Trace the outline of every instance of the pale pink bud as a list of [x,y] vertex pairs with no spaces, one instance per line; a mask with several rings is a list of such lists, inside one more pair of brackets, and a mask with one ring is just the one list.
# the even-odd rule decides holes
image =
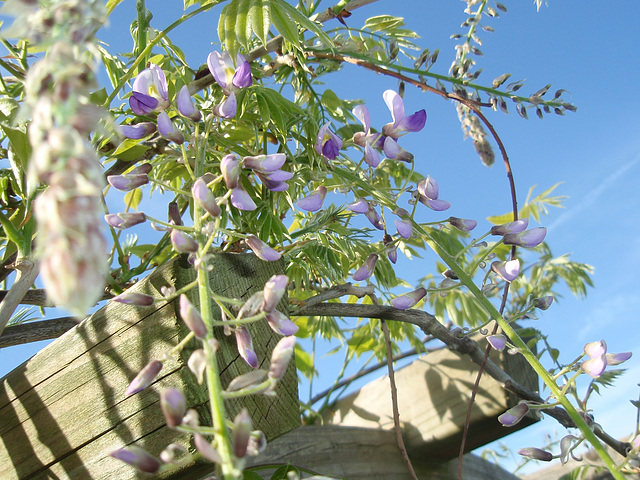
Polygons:
[[511,408],[504,413],[499,416],[498,420],[503,426],[510,427],[515,425],[520,422],[529,411],[530,410],[529,405],[525,402],[520,402],[519,404]]
[[532,459],[549,462],[553,459],[553,454],[547,451],[537,448],[533,447],[529,447],[518,450],[518,454]]
[[172,229],[170,237],[173,247],[177,252],[184,253],[192,253],[197,252],[198,248],[198,243],[192,238],[185,233],[181,231],[176,229]]
[[167,425],[171,428],[181,425],[186,411],[186,400],[182,392],[174,388],[169,388],[162,391],[160,395],[160,405]]
[[185,294],[181,294],[179,302],[180,306],[180,316],[189,329],[199,338],[205,338],[207,334],[207,328],[199,312],[191,303]]
[[115,175],[111,175],[107,176],[107,180],[110,185],[117,189],[121,191],[131,191],[150,182],[147,173],[144,174],[137,174]]
[[194,444],[199,453],[206,459],[214,463],[222,463],[222,458],[218,452],[213,447],[201,434],[195,432],[194,437]]
[[236,458],[242,458],[246,455],[252,429],[252,423],[247,409],[243,408],[234,420],[233,433],[234,454]]
[[277,381],[283,377],[287,367],[294,353],[295,341],[295,337],[291,336],[283,337],[274,348],[272,353],[270,367],[268,375],[271,378]]
[[204,373],[206,368],[207,362],[206,355],[203,349],[195,349],[191,354],[188,360],[187,364],[189,368],[196,377],[198,384],[202,385],[204,378]]
[[226,391],[231,392],[241,390],[245,388],[257,386],[265,380],[267,376],[267,371],[260,369],[255,369],[257,370],[252,370],[244,374],[238,376],[231,380],[226,390]]
[[158,360],[153,360],[145,366],[129,385],[125,392],[125,396],[127,396],[138,393],[148,387],[155,379],[163,367],[163,363]]
[[125,292],[112,298],[111,301],[117,302],[129,305],[140,306],[150,306],[154,304],[154,298],[150,295],[134,292]]
[[266,282],[263,291],[263,300],[261,308],[262,312],[270,312],[274,310],[286,291],[289,281],[287,275],[274,275]]
[[134,213],[125,213],[107,214],[104,216],[105,220],[108,224],[114,228],[120,229],[124,229],[146,222],[146,215],[142,212],[136,212]]
[[160,460],[154,457],[141,448],[135,445],[129,445],[129,446],[121,448],[110,453],[109,455],[114,458],[124,462],[142,472],[149,473],[156,473],[160,468],[161,464]]
[[229,154],[224,156],[221,160],[220,165],[221,172],[223,176],[226,186],[230,189],[234,189],[238,187],[240,174],[240,168],[238,160],[236,154]]

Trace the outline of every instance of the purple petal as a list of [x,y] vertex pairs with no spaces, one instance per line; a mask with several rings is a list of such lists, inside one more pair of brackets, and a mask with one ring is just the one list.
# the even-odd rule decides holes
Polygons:
[[430,199],[434,200],[438,199],[439,195],[439,187],[437,181],[428,175],[427,178],[420,180],[417,184],[417,188],[420,194]]
[[[285,175],[274,175],[272,174],[266,175],[258,173],[257,175],[265,186],[271,191],[278,192],[287,190],[289,186],[285,181],[277,180],[273,179],[272,176],[278,178]],[[289,178],[290,178],[294,175],[292,173]],[[290,172],[282,172],[287,174]]]
[[108,455],[114,458],[124,462],[142,472],[149,473],[156,473],[160,468],[161,464],[160,460],[152,456],[143,449],[135,445],[129,445],[129,446],[113,451]]
[[214,107],[213,112],[216,116],[227,119],[231,119],[234,118],[237,112],[237,100],[234,92],[231,92],[228,97],[225,98],[220,105]]
[[190,94],[187,86],[185,84],[180,90],[177,96],[177,107],[180,114],[192,120],[197,122],[201,120],[202,116],[200,111],[195,107],[193,100]]
[[187,327],[199,338],[205,338],[208,332],[207,328],[200,313],[191,303],[185,294],[181,294],[179,301],[179,309],[180,317]]
[[498,417],[498,421],[504,426],[509,427],[513,426],[521,421],[524,416],[528,413],[530,409],[528,403],[522,402],[508,410],[504,413]]
[[244,327],[239,327],[235,329],[235,334],[238,350],[240,355],[245,361],[249,365],[254,368],[258,368],[259,365],[257,356],[254,349],[251,336],[248,330]]
[[588,359],[581,364],[581,369],[586,373],[592,377],[595,378],[599,377],[605,370],[607,365],[606,356],[602,354],[601,356]]
[[511,233],[503,235],[503,243],[506,245],[513,245],[528,248],[532,248],[538,246],[545,238],[547,231],[545,227],[538,227],[515,234]]
[[547,451],[537,448],[533,447],[529,447],[518,450],[518,454],[528,458],[534,459],[536,460],[550,462],[553,458],[553,454]]
[[337,157],[342,146],[342,140],[329,130],[330,123],[325,123],[319,130],[315,147],[316,152],[324,156],[329,160],[333,160]]
[[591,358],[600,357],[606,354],[607,350],[606,342],[603,340],[597,341],[586,344],[584,348],[584,352]]
[[159,101],[155,98],[140,92],[133,92],[129,99],[129,103],[132,110],[136,115],[147,115],[151,113],[155,110],[159,103]]
[[198,248],[198,244],[195,240],[185,233],[181,231],[176,229],[172,229],[170,236],[173,247],[177,252],[184,253],[193,253],[197,252]]
[[617,353],[613,354],[607,353],[605,356],[607,365],[614,366],[622,363],[628,360],[632,356],[632,352],[623,352],[621,353]]
[[368,210],[369,212],[370,206],[369,204],[365,199],[361,198],[353,202],[353,203],[346,205],[346,209],[347,208],[353,212],[358,213],[367,213]]
[[125,292],[112,298],[111,301],[129,305],[140,306],[150,306],[154,304],[154,298],[150,295],[134,292]]
[[252,79],[251,68],[249,62],[245,60],[242,55],[238,54],[237,57],[237,68],[233,77],[232,84],[239,88],[244,88],[248,87],[252,85]]
[[399,123],[404,117],[404,106],[403,101],[399,94],[392,90],[386,90],[383,94],[383,98],[392,115],[394,121],[393,122],[392,127],[396,127]]
[[228,77],[229,65],[231,61],[229,54],[225,51],[223,57],[219,52],[215,51],[210,53],[207,59],[207,64],[211,73],[218,85],[224,89],[228,87]]
[[420,195],[418,199],[422,203],[429,208],[435,211],[443,211],[449,209],[451,205],[450,203],[439,199],[433,200],[427,197]]
[[320,186],[313,193],[308,196],[304,198],[299,200],[296,204],[301,209],[311,212],[316,212],[322,208],[323,202],[327,192],[327,190],[324,186]]
[[411,220],[404,219],[402,220],[395,220],[395,225],[398,233],[401,237],[405,239],[409,239],[412,235],[413,231],[412,224]]
[[508,233],[514,234],[519,233],[525,230],[528,227],[529,219],[527,218],[522,219],[500,225],[493,226],[490,233],[493,235],[498,235],[502,236]]
[[271,329],[280,334],[285,336],[294,335],[298,330],[298,326],[283,314],[277,310],[273,310],[266,315],[266,319]]
[[248,168],[261,173],[273,173],[280,169],[284,164],[286,160],[286,155],[283,153],[278,153],[274,154],[244,157],[243,162],[244,167]]
[[404,310],[412,307],[418,303],[427,293],[426,289],[422,287],[391,300],[392,306],[398,309]]
[[364,128],[364,132],[367,133],[370,131],[370,115],[368,110],[365,105],[357,105],[352,111],[353,115],[363,124]]
[[382,219],[375,209],[369,205],[369,208],[365,214],[366,217],[374,227],[380,230],[384,230],[384,224],[382,223]]
[[288,277],[285,275],[274,275],[266,282],[263,291],[263,300],[261,308],[262,312],[270,312],[274,310],[286,291],[289,281]]
[[239,163],[235,154],[227,154],[221,159],[220,166],[221,172],[225,181],[227,188],[232,189],[236,188],[238,186],[240,174],[240,170]]
[[167,388],[160,393],[160,404],[167,426],[171,428],[176,427],[182,424],[183,418],[186,412],[186,400],[182,392],[175,388]]
[[250,235],[244,240],[247,244],[255,254],[257,256],[261,259],[267,261],[276,261],[281,258],[281,254],[264,242],[254,235]]
[[108,224],[114,228],[120,229],[124,229],[146,222],[146,215],[142,212],[136,212],[134,213],[126,213],[108,214],[104,216],[105,220]]
[[208,212],[211,217],[216,217],[221,214],[221,210],[217,202],[215,197],[202,177],[195,180],[191,190],[195,202],[206,211]]
[[387,253],[388,259],[394,264],[396,264],[398,256],[397,253],[397,245],[393,244],[392,246],[388,248]]
[[231,190],[230,200],[233,206],[240,210],[247,211],[252,211],[258,208],[257,206],[248,193],[243,189],[240,186]]
[[119,125],[123,135],[127,138],[136,140],[144,138],[152,134],[156,131],[156,125],[151,122],[142,122],[132,125]]
[[364,160],[367,164],[373,168],[376,168],[380,163],[380,156],[378,152],[374,149],[367,143],[364,147]]
[[153,360],[145,366],[129,385],[125,392],[125,396],[132,395],[138,393],[149,386],[157,376],[163,367],[163,363],[158,360]]
[[177,129],[172,121],[166,111],[161,111],[158,115],[157,120],[158,130],[161,135],[170,140],[178,144],[184,143],[184,137],[181,132]]
[[127,174],[123,175],[111,175],[107,176],[107,180],[110,185],[119,190],[124,191],[129,191],[139,187],[148,183],[149,179],[147,174]]
[[423,109],[409,116],[404,117],[398,125],[396,131],[400,133],[409,132],[417,132],[423,129],[426,123],[427,114],[425,110]]
[[477,221],[468,219],[464,219],[456,217],[449,217],[449,223],[456,228],[462,231],[468,232],[473,230],[477,225]]
[[360,281],[365,280],[371,277],[374,271],[378,258],[379,258],[377,254],[370,254],[364,264],[353,274],[352,279],[355,281]]
[[491,345],[492,348],[498,351],[503,351],[506,346],[506,337],[503,335],[499,334],[497,335],[490,335],[486,337],[487,342]]
[[512,282],[519,275],[520,269],[520,263],[518,259],[507,261],[496,261],[491,264],[491,269],[507,282]]

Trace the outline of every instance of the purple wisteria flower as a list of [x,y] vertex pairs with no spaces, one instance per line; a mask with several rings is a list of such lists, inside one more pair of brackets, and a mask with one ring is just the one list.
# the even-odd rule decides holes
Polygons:
[[422,298],[426,296],[427,291],[424,287],[420,287],[420,288],[397,297],[391,300],[392,306],[398,309],[402,310],[410,308],[416,305]]
[[249,63],[241,54],[237,54],[236,59],[236,65],[234,65],[228,50],[221,54],[216,51],[209,53],[207,61],[207,65],[215,80],[222,89],[226,97],[220,105],[214,108],[214,113],[220,117],[229,119],[235,117],[237,110],[237,101],[235,91],[251,86],[252,82],[251,68]]
[[238,186],[238,187],[232,189],[230,197],[231,204],[235,207],[240,210],[247,211],[252,211],[257,209],[257,206],[251,197],[242,187]]
[[181,391],[175,388],[167,388],[160,393],[160,405],[168,427],[173,428],[182,424],[184,416],[186,412],[186,400]]
[[178,130],[169,116],[166,111],[161,111],[158,115],[157,120],[158,130],[161,135],[169,140],[174,142],[178,144],[183,144],[185,140],[183,134]]
[[130,125],[120,125],[120,129],[125,137],[130,139],[137,140],[147,137],[154,133],[156,130],[156,125],[151,122],[141,122],[136,124]]
[[254,349],[251,336],[249,332],[246,328],[241,326],[236,328],[234,331],[238,350],[240,355],[248,365],[254,368],[258,368],[259,365],[257,356]]
[[268,377],[277,381],[281,380],[293,355],[296,341],[294,336],[284,336],[276,345],[272,353]]
[[281,259],[281,254],[275,250],[267,244],[254,235],[250,235],[244,240],[254,253],[257,256],[261,259],[267,261],[275,261]]
[[529,219],[527,218],[522,219],[507,223],[493,226],[490,231],[491,235],[497,235],[502,236],[506,234],[514,234],[522,232],[528,227]]
[[107,182],[112,186],[117,189],[121,191],[130,191],[134,189],[149,183],[149,178],[146,173],[138,174],[132,173],[121,175],[107,175]]
[[486,338],[487,342],[491,345],[492,348],[498,351],[503,351],[507,344],[507,340],[505,336],[501,334],[497,334],[493,335],[488,335]]
[[380,156],[378,152],[374,147],[380,138],[381,134],[371,132],[370,121],[370,115],[366,106],[362,105],[357,105],[352,111],[353,115],[364,125],[364,132],[358,132],[354,134],[353,139],[354,143],[364,148],[364,161],[373,168],[376,168],[380,162]]
[[384,137],[383,150],[386,157],[390,159],[411,163],[414,158],[413,154],[407,151],[399,145],[395,139],[391,137]]
[[464,219],[456,217],[450,217],[448,221],[453,226],[458,229],[462,231],[469,232],[473,230],[477,225],[477,221],[470,219]]
[[217,217],[221,215],[221,210],[214,195],[213,194],[202,177],[195,180],[191,190],[194,201],[208,213],[212,217]]
[[420,180],[417,184],[417,190],[418,194],[417,197],[419,201],[429,208],[435,211],[442,211],[447,210],[451,206],[449,202],[438,199],[439,193],[439,187],[435,179],[429,176],[427,178]]
[[394,221],[397,231],[400,236],[405,239],[409,239],[412,235],[413,231],[412,223],[410,219],[401,219]]
[[319,130],[315,147],[316,152],[322,155],[329,160],[333,160],[337,158],[342,147],[343,143],[339,137],[329,130],[330,123],[325,123]]
[[284,191],[288,189],[288,184],[285,182],[293,177],[293,173],[281,170],[281,168],[284,164],[287,156],[283,153],[277,153],[275,154],[254,156],[252,157],[244,157],[243,162],[244,167],[252,169],[257,175],[265,186],[272,191]]
[[384,230],[384,224],[382,223],[382,219],[370,202],[362,198],[360,198],[350,204],[346,205],[346,209],[347,208],[355,213],[363,213],[370,222],[374,227],[380,230]]
[[133,91],[129,99],[130,107],[136,115],[147,115],[153,112],[164,111],[169,105],[167,84],[165,75],[161,68],[153,64],[141,72],[135,79],[132,87]]
[[632,356],[632,352],[626,352],[614,354],[607,353],[607,346],[605,340],[591,342],[585,345],[584,352],[589,358],[581,363],[581,369],[593,378],[597,378],[603,374],[608,365],[617,365],[626,361]]
[[273,275],[265,284],[263,291],[263,301],[260,309],[264,312],[270,312],[274,310],[286,291],[289,281],[288,277],[285,275]]
[[146,215],[142,212],[135,212],[133,213],[126,213],[106,214],[104,218],[107,223],[112,227],[118,229],[124,229],[146,222]]
[[184,253],[193,253],[197,252],[198,248],[198,243],[191,237],[182,231],[177,229],[172,229],[171,232],[170,237],[173,247],[177,252]]
[[355,281],[360,281],[365,280],[371,277],[374,271],[377,262],[379,257],[377,254],[370,254],[364,264],[353,274],[352,279]]
[[149,295],[135,292],[124,292],[112,298],[111,301],[129,305],[138,306],[149,306],[153,305],[155,301],[153,297]]
[[535,447],[529,447],[521,449],[516,453],[525,457],[537,460],[549,462],[554,458],[552,453]]
[[160,469],[161,461],[147,452],[143,449],[135,445],[130,445],[111,452],[109,455],[114,458],[124,462],[142,472],[149,473],[156,473]]
[[178,110],[181,115],[190,119],[196,122],[200,121],[202,117],[201,112],[196,108],[190,93],[187,85],[184,85],[178,92],[176,101]]
[[491,269],[496,273],[503,279],[508,282],[512,282],[519,275],[520,269],[520,262],[517,258],[513,260],[505,261],[496,261],[491,264]]
[[199,338],[205,338],[207,334],[207,328],[199,311],[194,307],[185,294],[181,294],[179,301],[179,309],[180,317],[188,328]]
[[297,206],[302,209],[311,212],[315,212],[321,209],[327,192],[327,189],[323,186],[319,186],[313,193],[306,197],[299,200],[296,203]]
[[548,230],[544,227],[536,227],[534,228],[516,233],[508,233],[503,236],[503,243],[506,245],[513,245],[528,248],[533,248],[542,243]]
[[427,115],[424,109],[417,112],[409,116],[405,116],[404,104],[401,96],[396,92],[392,90],[386,90],[383,94],[383,98],[392,115],[393,122],[384,126],[382,130],[383,135],[396,139],[408,132],[417,132],[423,129],[425,125]]
[[298,330],[298,326],[292,321],[288,317],[277,310],[274,310],[266,314],[266,319],[268,323],[272,330],[279,334],[287,336],[295,334]]
[[518,405],[514,406],[498,417],[498,421],[505,427],[510,427],[515,425],[520,422],[529,411],[530,409],[529,405],[525,402],[521,401]]
[[227,154],[221,159],[220,164],[220,169],[224,179],[226,185],[228,189],[233,189],[237,187],[239,183],[240,173],[240,165],[236,155],[234,154]]
[[144,367],[129,385],[125,392],[125,396],[136,394],[148,387],[157,376],[163,367],[163,363],[158,360],[152,360]]

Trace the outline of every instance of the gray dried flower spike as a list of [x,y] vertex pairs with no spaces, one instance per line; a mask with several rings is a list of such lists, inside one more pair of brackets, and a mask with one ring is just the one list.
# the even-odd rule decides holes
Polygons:
[[469,108],[461,104],[457,104],[457,111],[465,137],[470,137],[473,141],[474,147],[484,165],[489,167],[492,166],[495,160],[495,154],[489,141],[486,132],[479,119],[471,112]]

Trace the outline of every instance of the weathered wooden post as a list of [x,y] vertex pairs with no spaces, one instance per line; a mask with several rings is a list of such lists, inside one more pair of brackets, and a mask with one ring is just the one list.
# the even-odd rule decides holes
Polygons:
[[[210,413],[205,387],[199,385],[185,363],[196,343],[178,355],[166,359],[163,369],[153,386],[131,398],[123,396],[127,385],[151,359],[160,359],[185,336],[188,331],[179,318],[177,300],[169,303],[159,300],[154,306],[141,308],[111,302],[0,380],[0,478],[21,480],[42,478],[77,479],[119,479],[138,478],[137,473],[129,466],[108,456],[112,450],[135,442],[156,456],[171,442],[189,443],[189,437],[166,427],[159,405],[159,391],[167,387],[181,388],[187,398],[188,405],[197,410],[204,425],[210,420]],[[248,408],[255,428],[263,431],[270,441],[300,424],[295,366],[293,362],[277,389],[277,398],[258,396],[228,402],[227,407],[231,418],[244,406]],[[210,277],[212,290],[226,297],[244,298],[261,289],[272,275],[284,272],[284,262],[265,262],[250,254],[233,254],[221,253],[214,256]],[[195,271],[182,256],[163,266],[130,290],[162,298],[160,290],[163,286],[181,287],[195,280]],[[223,387],[236,376],[252,369],[239,357],[234,337],[224,337],[221,327],[216,336],[221,342],[218,357]],[[268,368],[270,353],[280,336],[271,331],[264,321],[250,326],[257,355],[262,365]],[[172,477],[183,479],[198,478],[211,468],[211,464],[193,464],[186,466]],[[287,312],[285,297],[279,307]],[[198,304],[196,295],[190,296],[193,303]]]

